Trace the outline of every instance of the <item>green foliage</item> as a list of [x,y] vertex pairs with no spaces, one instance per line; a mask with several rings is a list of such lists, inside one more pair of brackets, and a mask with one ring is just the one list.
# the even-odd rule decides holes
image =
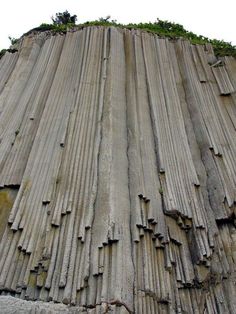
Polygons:
[[236,46],[234,46],[230,43],[222,41],[224,40],[220,40],[212,39],[214,40],[210,40],[210,42],[212,45],[214,49],[215,54],[218,56],[232,56],[236,57]]
[[0,60],[2,58],[7,51],[7,49],[2,49],[0,52]]
[[17,49],[2,49],[0,52],[0,59],[4,56],[6,52],[14,53],[18,51]]
[[157,22],[151,23],[129,24],[128,23],[127,28],[142,29],[146,31],[150,31],[159,35],[174,39],[179,38],[184,38],[189,40],[193,44],[204,44],[209,43],[213,45],[214,51],[217,56],[223,56],[230,55],[236,57],[236,46],[234,46],[230,43],[222,41],[223,40],[210,39],[206,37],[201,35],[197,35],[184,29],[182,25],[165,21],[157,20]]
[[66,9],[66,11],[61,13],[60,11],[58,14],[57,12],[55,17],[52,17],[52,20],[54,25],[68,25],[70,24],[75,25],[75,24],[77,20],[77,15],[75,15],[71,16],[69,12]]
[[[14,53],[18,51],[18,50],[14,48],[15,49],[8,48],[10,49],[2,49],[0,52],[0,59],[4,56],[6,52]],[[14,38],[9,36],[10,37],[8,37],[11,42],[11,45],[16,45],[14,44],[18,43],[19,39]]]
[[60,32],[64,33],[68,31],[70,29],[75,27],[76,26],[75,24],[77,20],[77,15],[71,15],[66,9],[66,11],[61,13],[60,11],[58,14],[57,12],[55,17],[52,16],[51,18],[53,23],[51,24],[43,23],[39,26],[33,29],[27,33],[24,35],[26,35],[33,31],[41,31],[41,32],[45,31]]
[[109,19],[112,17],[109,15],[104,18],[102,17],[99,18],[100,23],[101,22],[109,22]]
[[32,29],[35,31],[45,31],[60,32],[65,33],[70,29],[74,27],[75,27],[75,25],[70,23],[68,24],[49,24],[43,23],[39,27]]
[[201,35],[197,35],[192,32],[187,31],[181,24],[169,22],[170,21],[163,21],[159,19],[153,23],[141,23],[135,24],[131,23],[126,25],[118,23],[116,20],[111,20],[110,15],[104,18],[102,17],[97,20],[93,21],[89,21],[79,25],[75,25],[76,15],[72,16],[66,10],[65,12],[56,14],[56,18],[53,18],[53,24],[42,24],[38,27],[33,30],[38,31],[45,31],[49,30],[53,32],[65,32],[72,28],[76,28],[80,29],[87,26],[114,26],[122,28],[133,29],[141,29],[141,30],[154,33],[162,37],[167,37],[171,39],[175,39],[182,38],[187,39],[193,44],[204,44],[209,43],[213,46],[216,56],[224,56],[228,55],[236,57],[236,47],[229,43],[222,40],[210,39],[206,37]]
[[8,36],[9,41],[10,39],[11,45],[15,45],[18,41],[19,40],[10,36]]

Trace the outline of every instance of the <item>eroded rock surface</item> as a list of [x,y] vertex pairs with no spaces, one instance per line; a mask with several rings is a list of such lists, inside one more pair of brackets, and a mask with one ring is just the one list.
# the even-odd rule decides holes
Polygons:
[[171,41],[146,32],[97,27],[89,27],[63,35],[51,36],[47,33],[29,35],[23,39],[17,52],[5,54],[0,61],[0,196],[6,188],[19,187],[16,197],[7,210],[0,208],[5,220],[0,225],[0,289],[2,295],[12,295],[0,299],[1,313],[13,313],[14,304],[34,311],[41,303],[40,313],[70,313],[74,311],[128,313],[236,313],[236,241],[235,218],[236,180],[236,59],[227,56],[218,63],[210,45],[198,46],[183,40]]

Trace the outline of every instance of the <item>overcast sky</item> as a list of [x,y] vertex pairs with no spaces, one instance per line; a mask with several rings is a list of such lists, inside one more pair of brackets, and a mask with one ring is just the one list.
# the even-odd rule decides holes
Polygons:
[[193,32],[199,35],[203,35],[210,38],[222,39],[236,45],[236,20],[235,16],[236,4],[235,0],[226,0],[222,1],[212,0],[198,0],[194,1],[188,0],[165,0],[161,1],[155,0],[119,0],[115,1],[111,0],[85,0],[83,1],[75,0],[2,0],[0,6],[1,10],[0,27],[0,49],[9,47],[10,43],[8,36],[15,38],[19,38],[22,34],[44,22],[49,24],[51,21],[50,17],[56,13],[68,10],[72,15],[76,14],[78,18],[77,23],[93,20],[110,15],[114,19],[122,23],[137,22],[154,22],[157,18],[181,24],[188,30]]

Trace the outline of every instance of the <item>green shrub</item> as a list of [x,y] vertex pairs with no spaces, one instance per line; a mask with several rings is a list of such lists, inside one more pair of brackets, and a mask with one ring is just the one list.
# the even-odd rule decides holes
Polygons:
[[[138,23],[121,24],[114,20],[110,20],[110,16],[93,21],[89,21],[82,24],[76,25],[74,18],[76,15],[72,16],[66,11],[63,13],[56,13],[56,19],[53,18],[53,24],[46,24],[44,23],[27,33],[27,34],[33,31],[45,31],[49,30],[53,32],[61,32],[65,33],[70,29],[75,27],[79,29],[88,26],[114,26],[122,28],[133,29],[139,29],[157,34],[157,35],[167,37],[173,39],[182,38],[187,39],[193,44],[204,44],[208,43],[212,44],[216,56],[224,56],[228,55],[236,57],[236,47],[229,43],[222,40],[210,39],[206,37],[201,35],[197,35],[192,32],[187,31],[181,24],[169,22],[170,21],[163,21],[159,19],[153,23]],[[62,19],[63,15],[66,15],[66,20]]]
[[10,39],[11,45],[15,45],[18,41],[19,39],[14,38],[10,36],[8,36],[9,41]]
[[70,16],[72,15],[66,10],[66,11],[61,13],[60,11],[58,14],[57,12],[55,17],[52,17],[52,20],[54,25],[66,25],[70,24],[75,25],[75,24],[77,20],[77,15]]
[[7,49],[2,49],[0,52],[0,60],[2,58],[7,51]]

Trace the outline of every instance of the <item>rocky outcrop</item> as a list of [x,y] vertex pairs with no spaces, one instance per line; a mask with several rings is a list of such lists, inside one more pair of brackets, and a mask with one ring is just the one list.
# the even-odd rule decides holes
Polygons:
[[[21,299],[46,302],[45,308],[34,310],[38,303],[24,303],[38,313],[50,313],[49,301],[67,304],[66,311],[96,313],[236,313],[236,237],[235,222],[236,176],[236,60],[229,56],[217,61],[210,45],[198,46],[183,40],[169,40],[143,31],[96,27],[88,27],[65,35],[35,34],[23,38],[17,52],[4,54],[0,62],[0,217],[4,217],[4,223],[0,223],[0,291],[3,296],[10,295]],[[0,302],[11,302],[12,298],[0,297]]]

